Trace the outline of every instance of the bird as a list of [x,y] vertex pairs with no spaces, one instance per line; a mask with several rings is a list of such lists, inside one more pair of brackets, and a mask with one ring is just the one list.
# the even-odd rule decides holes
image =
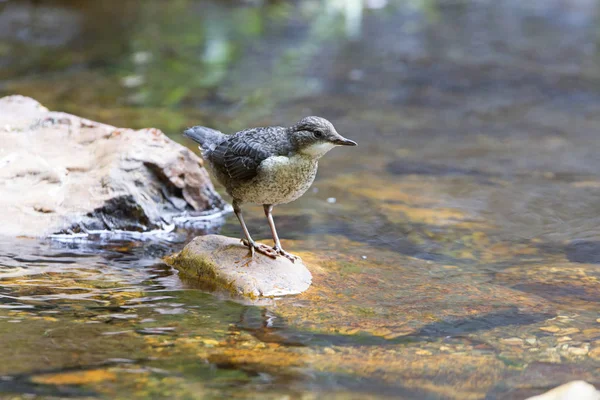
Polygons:
[[[233,210],[241,226],[244,236],[242,243],[249,248],[249,255],[252,259],[256,251],[272,258],[282,256],[293,262],[300,258],[283,249],[279,239],[273,217],[273,206],[292,202],[303,195],[312,184],[317,172],[319,159],[336,146],[357,146],[356,142],[340,135],[331,122],[324,118],[309,115],[290,127],[274,126],[251,128],[229,135],[208,127],[196,126],[186,129],[183,134],[200,145],[201,155],[210,174],[225,187],[226,192],[232,197]],[[242,211],[242,205],[248,203],[262,205],[273,237],[274,248],[253,240],[245,223]]]

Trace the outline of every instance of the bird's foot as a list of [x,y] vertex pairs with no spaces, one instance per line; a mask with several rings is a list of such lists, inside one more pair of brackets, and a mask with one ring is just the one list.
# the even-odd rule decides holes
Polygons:
[[249,257],[253,257],[255,252],[257,252],[274,259],[280,254],[273,248],[261,243],[251,242],[249,243],[247,239],[242,239],[242,243],[249,248]]
[[293,263],[295,263],[297,261],[301,261],[301,258],[298,256],[292,254],[284,250],[280,247],[275,246],[273,249],[276,253],[287,258],[288,259]]

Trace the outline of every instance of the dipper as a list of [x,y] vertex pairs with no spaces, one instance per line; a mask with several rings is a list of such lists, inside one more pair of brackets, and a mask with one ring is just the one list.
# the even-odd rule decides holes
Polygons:
[[[279,240],[272,214],[274,205],[287,203],[299,198],[311,185],[317,173],[318,160],[335,146],[356,146],[357,143],[340,135],[329,121],[320,117],[310,116],[304,118],[291,127],[272,126],[247,129],[231,135],[226,135],[216,130],[201,126],[195,126],[184,131],[184,135],[198,143],[209,171],[233,198],[233,209],[241,225],[245,238],[241,241],[249,247],[251,257],[255,251],[273,258],[280,254],[294,262],[298,257],[284,251]],[[275,245],[273,248],[253,241],[244,221],[241,206],[244,203],[262,204],[270,227]]]

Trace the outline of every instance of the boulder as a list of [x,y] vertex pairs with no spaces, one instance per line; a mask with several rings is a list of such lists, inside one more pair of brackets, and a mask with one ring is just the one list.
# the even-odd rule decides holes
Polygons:
[[171,224],[176,216],[215,213],[223,210],[226,204],[214,190],[201,160],[193,152],[171,140],[158,129],[136,130],[117,128],[60,112],[51,112],[33,99],[21,96],[0,97],[0,206],[1,214],[0,235],[40,237],[60,233],[73,233],[95,230],[124,230],[141,232],[161,228]]
[[312,280],[312,275],[300,259],[293,263],[285,257],[271,258],[257,253],[250,259],[248,248],[242,245],[240,240],[219,235],[207,235],[194,238],[181,252],[165,259],[166,263],[179,270],[182,278],[192,281],[210,290],[225,290],[237,294],[250,297],[269,296],[278,296],[294,294],[298,294],[308,289]]

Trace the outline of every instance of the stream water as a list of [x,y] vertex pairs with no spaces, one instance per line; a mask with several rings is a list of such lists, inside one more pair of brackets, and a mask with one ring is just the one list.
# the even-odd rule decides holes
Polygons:
[[[275,218],[285,246],[305,260],[315,277],[308,293],[257,305],[203,292],[163,263],[161,258],[180,249],[196,232],[181,230],[165,236],[137,239],[97,237],[73,240],[0,239],[0,398],[49,398],[432,399],[522,399],[570,380],[583,379],[599,387],[600,365],[600,63],[598,35],[600,3],[593,0],[519,0],[193,1],[86,1],[0,1],[0,95],[17,93],[33,97],[48,107],[121,127],[156,127],[182,143],[181,128],[202,123],[230,133],[246,127],[277,124],[288,125],[309,114],[330,118],[341,134],[358,142],[359,147],[336,149],[323,158],[314,188],[296,202],[275,209]],[[249,208],[247,222],[256,238],[269,239],[269,230],[260,208]],[[239,237],[238,221],[231,215],[207,231]]]

